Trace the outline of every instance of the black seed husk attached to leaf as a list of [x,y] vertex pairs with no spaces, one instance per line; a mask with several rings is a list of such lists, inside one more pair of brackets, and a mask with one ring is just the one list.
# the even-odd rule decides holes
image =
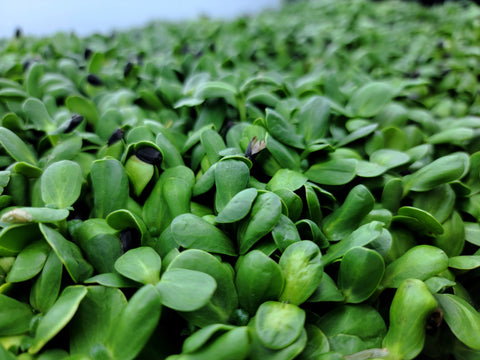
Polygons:
[[250,141],[245,152],[245,157],[251,160],[253,160],[259,152],[263,150],[266,147],[265,140],[257,141],[257,139],[255,135]]
[[140,160],[149,164],[156,165],[160,164],[160,163],[162,159],[162,154],[156,149],[152,147],[142,147],[144,148],[137,149],[135,153],[135,154]]
[[119,128],[112,133],[112,134],[108,140],[108,146],[110,146],[124,138],[125,133],[123,129]]
[[132,62],[128,62],[125,67],[124,70],[124,77],[127,77],[129,75],[133,68],[133,64]]
[[74,114],[71,119],[69,124],[65,130],[64,129],[64,133],[69,133],[73,131],[83,120],[83,116],[78,114]]
[[139,247],[141,244],[141,236],[140,232],[136,229],[132,228],[129,228],[122,230],[120,234],[120,239],[122,247],[122,250],[125,252],[131,249]]
[[85,47],[84,54],[84,59],[87,60],[89,59],[92,54],[93,53],[91,49],[87,47],[86,49]]
[[104,85],[104,83],[102,79],[96,75],[92,74],[89,74],[87,77],[87,82],[93,86],[99,87]]

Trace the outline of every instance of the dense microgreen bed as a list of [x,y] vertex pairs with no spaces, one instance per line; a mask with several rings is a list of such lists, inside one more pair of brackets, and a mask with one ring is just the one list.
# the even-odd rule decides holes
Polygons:
[[92,359],[164,359],[311,359],[478,359],[480,355],[480,116],[478,73],[480,66],[480,12],[477,6],[449,4],[425,9],[412,3],[330,0],[287,6],[283,10],[223,23],[206,19],[175,24],[155,23],[132,31],[81,38],[65,33],[46,38],[14,37],[0,41],[0,219],[0,359]]

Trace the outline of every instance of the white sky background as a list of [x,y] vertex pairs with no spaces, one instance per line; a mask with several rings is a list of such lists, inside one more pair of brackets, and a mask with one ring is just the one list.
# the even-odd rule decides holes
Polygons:
[[9,37],[13,35],[16,28],[20,27],[25,35],[47,36],[59,31],[74,31],[77,35],[84,36],[94,32],[107,33],[114,29],[126,29],[143,25],[152,20],[174,20],[191,19],[201,15],[206,15],[213,18],[229,19],[246,14],[254,14],[266,8],[275,8],[280,6],[282,0],[160,0],[21,0],[0,0],[0,38]]

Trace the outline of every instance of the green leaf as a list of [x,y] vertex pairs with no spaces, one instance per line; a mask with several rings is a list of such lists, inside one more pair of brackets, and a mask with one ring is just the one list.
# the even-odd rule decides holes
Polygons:
[[330,246],[328,250],[324,256],[322,261],[326,265],[341,257],[349,250],[356,247],[361,247],[366,245],[372,242],[378,238],[382,233],[383,227],[383,223],[376,221],[371,222],[363,225],[354,231],[349,235],[337,243]]
[[293,191],[297,190],[304,186],[308,179],[302,173],[295,171],[287,169],[279,169],[275,174],[270,180],[267,184],[267,189],[273,191],[281,189],[287,189]]
[[11,270],[8,274],[6,280],[8,282],[21,282],[32,278],[41,271],[49,253],[50,249],[49,245],[42,240],[38,240],[23,249],[16,258]]
[[3,294],[0,294],[0,336],[11,336],[24,333],[28,331],[30,326],[30,323],[34,315],[31,308],[26,304]]
[[304,149],[305,146],[303,142],[303,138],[299,135],[297,135],[294,126],[289,122],[283,118],[280,114],[273,110],[266,108],[266,123],[268,132],[278,140],[286,145],[301,149]]
[[139,289],[130,299],[118,315],[113,325],[110,329],[104,344],[109,353],[111,359],[124,360],[133,360],[142,350],[158,324],[162,307],[160,297],[154,285],[148,284]]
[[279,220],[275,226],[272,230],[272,235],[275,242],[279,250],[283,252],[289,245],[296,242],[301,241],[301,238],[295,223],[286,216],[282,214]]
[[[471,222],[465,222],[465,240],[475,245],[480,246],[480,224]],[[1,232],[0,234],[0,244],[1,242]]]
[[221,136],[215,131],[211,129],[207,129],[202,132],[200,137],[201,143],[205,150],[208,159],[211,164],[213,164],[219,160],[220,160],[221,156],[219,153],[226,148],[226,146]]
[[339,140],[335,145],[338,148],[342,147],[348,144],[365,137],[369,135],[375,131],[378,126],[378,124],[370,124],[368,125],[360,128],[356,130],[344,137]]
[[28,164],[36,166],[37,164],[37,158],[34,152],[23,142],[21,138],[16,135],[15,133],[8,129],[0,126],[0,144],[11,157],[16,161],[20,162],[24,162]]
[[350,109],[354,116],[361,117],[371,117],[377,115],[385,106],[388,103],[392,100],[395,95],[395,91],[389,84],[382,82],[371,82],[356,90],[353,94],[347,106]]
[[265,346],[260,339],[257,333],[253,332],[251,339],[252,339],[251,346],[251,350],[249,354],[249,360],[253,360],[272,359],[279,360],[296,359],[304,349],[307,343],[307,334],[304,328],[301,332],[299,337],[291,344],[281,349],[271,349]]
[[429,235],[438,235],[443,234],[444,230],[441,224],[429,213],[423,210],[413,207],[408,206],[404,206],[399,209],[397,213],[399,215],[393,217],[393,220],[401,222],[416,232],[423,233]]
[[237,234],[237,240],[239,244],[239,250],[240,254],[244,254],[257,242],[271,231],[279,220],[281,215],[281,207],[282,207],[280,198],[272,192],[267,192],[258,195],[253,205],[249,217],[245,218],[240,224]]
[[83,179],[82,171],[79,165],[75,162],[67,160],[62,160],[57,162],[56,162],[46,168],[41,177],[41,193],[43,201],[48,205],[52,205],[60,209],[70,207],[77,200],[80,195]]
[[125,164],[125,171],[129,179],[134,191],[135,196],[139,196],[153,177],[155,171],[153,165],[145,162],[140,159],[135,155],[131,155],[128,159]]
[[310,143],[323,138],[327,135],[330,112],[330,102],[325,97],[317,96],[312,96],[302,107],[296,116],[299,122],[299,129],[303,134],[306,143]]
[[422,351],[425,340],[425,329],[428,316],[437,308],[437,302],[423,282],[417,279],[407,279],[401,283],[396,292],[390,307],[390,324],[389,329],[383,341],[383,347],[386,347],[391,355],[395,358],[408,360],[413,359]]
[[128,251],[117,259],[115,263],[115,270],[122,275],[128,278],[143,284],[151,284],[155,285],[159,280],[161,265],[161,260],[159,255],[150,247],[142,246]]
[[33,222],[43,223],[56,222],[64,220],[68,217],[69,213],[68,209],[53,209],[45,207],[41,207],[37,208],[33,207],[24,207],[22,208],[15,208],[11,210],[4,213],[1,218],[0,221],[7,223],[16,224],[28,223]]
[[341,293],[333,279],[326,273],[324,273],[320,282],[320,283],[313,293],[306,302],[328,302],[326,301],[337,302],[344,301],[344,295]]
[[23,104],[23,110],[28,119],[34,124],[35,129],[41,131],[50,132],[55,131],[56,127],[43,102],[36,98],[28,98]]
[[253,188],[249,188],[236,193],[232,198],[226,205],[219,213],[215,218],[216,223],[231,223],[236,222],[244,218],[249,213],[253,203],[257,196],[258,191]]
[[52,250],[51,250],[45,262],[42,270],[32,287],[30,294],[30,303],[38,312],[46,313],[56,301],[59,293],[62,279],[63,265],[56,253]]
[[79,354],[90,355],[96,347],[105,342],[111,327],[115,326],[115,322],[127,303],[125,296],[120,289],[104,287],[105,286],[88,286],[86,296],[82,301],[77,311],[69,324],[70,344],[70,350],[72,354]]
[[307,334],[308,341],[306,346],[298,358],[300,360],[311,360],[319,358],[323,354],[327,353],[330,349],[330,345],[328,339],[324,333],[316,326],[312,324],[306,323],[305,327]]
[[168,139],[166,135],[160,132],[157,135],[155,142],[161,151],[163,155],[163,162],[166,168],[175,167],[175,166],[184,165],[184,162],[178,148]]
[[480,267],[480,255],[465,255],[463,256],[456,256],[450,257],[448,262],[448,266],[455,269],[465,270],[469,270],[474,269]]
[[355,305],[350,305],[336,306],[333,310],[329,311],[315,323],[319,328],[323,332],[330,338],[340,334],[356,336],[364,342],[367,348],[376,348],[381,347],[382,341],[386,332],[386,328],[385,323],[381,315],[372,306],[365,304],[359,304]]
[[474,135],[474,130],[470,128],[462,127],[458,127],[456,128],[444,130],[440,132],[433,135],[426,139],[426,142],[433,144],[461,144],[471,139]]
[[294,149],[289,147],[278,141],[273,137],[269,136],[266,141],[266,147],[273,157],[274,158],[270,158],[278,163],[279,168],[287,168],[293,170],[300,170],[300,157],[298,153]]
[[363,185],[356,185],[349,193],[341,206],[323,220],[322,229],[325,235],[332,241],[337,241],[342,239],[356,229],[365,217],[374,208],[375,199],[368,189],[368,188]]
[[220,212],[237,193],[245,189],[248,183],[250,174],[248,167],[243,161],[235,160],[229,159],[231,160],[224,160],[219,162],[215,168],[215,184],[216,188],[215,197],[215,208],[217,212]]
[[221,324],[213,324],[200,329],[188,337],[184,342],[182,346],[182,352],[187,353],[192,353],[198,350],[214,337],[216,337],[220,334],[223,334],[235,328],[235,327],[231,325]]
[[85,280],[84,282],[89,284],[93,284],[97,283],[106,287],[123,288],[137,288],[139,284],[117,273],[102,273]]
[[234,256],[236,252],[231,239],[219,229],[198,216],[191,214],[183,214],[176,217],[171,224],[171,229],[174,240],[180,245],[186,248],[193,249],[200,249],[217,253]]
[[450,294],[435,294],[434,296],[443,312],[444,318],[450,329],[457,338],[466,345],[476,350],[480,350],[480,338],[477,336],[480,332],[480,316],[473,306],[463,299],[457,296]]
[[461,152],[457,152],[440,158],[421,168],[414,173],[405,177],[404,188],[404,193],[410,190],[419,192],[431,190],[437,186],[457,180],[461,179],[467,172],[469,168],[469,158],[468,154]]
[[65,104],[69,110],[73,113],[77,113],[85,117],[90,124],[97,124],[99,119],[98,113],[94,103],[90,100],[86,98],[79,95],[70,95],[65,100]]
[[383,277],[385,266],[383,259],[376,251],[360,247],[349,249],[344,256],[340,264],[339,277],[338,283],[340,289],[345,296],[345,301],[351,303],[359,303],[368,299],[373,293]]
[[[250,342],[249,329],[245,326],[235,328],[222,334],[214,334],[218,335],[214,340],[210,341],[203,347],[195,352],[169,357],[168,360],[195,360],[193,359],[201,360],[216,359],[227,360],[241,360],[246,359],[250,351]],[[203,330],[203,328],[192,335],[192,337]]]
[[237,294],[233,280],[234,276],[234,272],[226,263],[222,263],[217,257],[204,251],[203,250],[187,250],[183,251],[173,259],[168,268],[169,270],[179,268],[198,271],[205,273],[214,278],[217,285],[215,292],[209,302],[202,308],[192,312],[182,313],[182,316],[195,325],[201,327],[216,323],[227,323],[233,312],[238,306]]
[[386,267],[385,274],[381,283],[382,287],[386,288],[390,287],[395,288],[399,286],[404,280],[414,278],[414,279],[425,280],[446,270],[448,266],[448,258],[444,251],[436,247],[428,245],[416,245],[400,257]]
[[190,204],[195,180],[193,171],[185,166],[182,165],[174,167],[165,170],[161,177],[161,180],[163,185],[162,194],[168,207],[170,214],[172,218],[182,214],[190,212]]
[[285,285],[281,294],[279,300],[293,304],[299,305],[306,301],[313,293],[317,288],[320,283],[323,273],[323,267],[320,250],[316,244],[308,240],[304,240],[292,244],[286,248],[279,260],[279,265],[282,271],[285,281]]
[[80,250],[76,244],[67,240],[57,231],[43,224],[40,224],[40,229],[45,239],[53,249],[64,265],[74,282],[80,282],[91,276],[93,269],[91,265],[84,259]]
[[315,164],[310,167],[305,173],[309,180],[324,185],[342,185],[348,183],[356,176],[357,160],[353,159],[332,159],[325,162]]
[[193,311],[201,308],[209,301],[216,289],[217,285],[213,277],[205,273],[198,271],[179,268],[174,269],[168,269],[162,276],[160,282],[156,284],[156,288],[160,296],[163,305],[179,311]]
[[282,272],[277,263],[262,252],[258,250],[252,250],[245,255],[240,257],[236,265],[236,272],[235,283],[237,288],[239,301],[240,306],[252,315],[254,315],[259,305],[266,301],[278,299],[283,289],[284,283]]
[[456,195],[452,188],[452,186],[448,184],[443,184],[431,190],[417,194],[414,199],[413,206],[425,210],[435,217],[436,220],[441,223],[445,222],[452,212],[454,208],[456,199]]
[[33,63],[30,67],[27,74],[26,79],[25,86],[26,84],[26,89],[29,95],[36,98],[42,98],[42,91],[40,85],[40,80],[44,72],[44,68],[43,64],[39,63]]
[[270,301],[266,301],[259,307],[255,317],[255,331],[263,345],[271,349],[282,349],[293,343],[300,335],[305,323],[305,312],[296,305]]
[[96,217],[104,218],[110,213],[114,211],[125,207],[129,193],[129,187],[128,178],[122,165],[118,160],[112,159],[105,159],[94,161],[92,165],[90,175],[92,186],[94,202],[93,216]]
[[75,285],[66,288],[55,303],[40,321],[36,330],[32,344],[28,351],[31,354],[37,354],[44,346],[48,342],[64,328],[67,323],[71,320],[78,308],[80,303],[87,293],[87,289],[83,286]]
[[233,86],[228,83],[220,81],[207,81],[200,83],[196,89],[194,94],[194,98],[198,99],[217,98],[217,97],[224,98],[228,101],[233,102],[236,95],[237,91]]
[[374,152],[370,155],[370,161],[379,165],[383,166],[387,169],[391,169],[405,164],[410,161],[410,156],[403,152],[395,150],[389,149],[382,149]]
[[443,223],[444,233],[440,235],[435,237],[432,244],[438,247],[445,251],[446,254],[450,257],[456,256],[461,254],[463,250],[465,243],[466,236],[465,225],[462,219],[460,214],[455,210],[450,217]]
[[0,343],[0,356],[2,359],[9,360],[15,360],[18,358],[10,352],[6,350],[4,346]]

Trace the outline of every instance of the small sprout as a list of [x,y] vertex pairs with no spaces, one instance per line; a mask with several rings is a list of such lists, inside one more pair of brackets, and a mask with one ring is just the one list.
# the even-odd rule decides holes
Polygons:
[[250,160],[254,160],[253,159],[259,152],[263,150],[266,146],[265,140],[262,140],[258,141],[256,136],[254,136],[251,140],[248,145],[244,156]]
[[142,161],[149,164],[156,165],[160,163],[162,159],[162,155],[161,152],[156,149],[152,147],[144,147],[137,150],[136,149],[135,155]]
[[78,114],[74,114],[71,119],[70,122],[67,127],[64,131],[64,133],[69,133],[73,131],[83,120],[83,116]]
[[108,140],[108,146],[110,146],[124,138],[124,130],[120,128],[117,128],[112,134]]
[[87,77],[87,82],[93,86],[100,87],[98,86],[103,86],[104,84],[103,80],[98,77],[98,76],[93,74],[89,74]]
[[129,228],[122,230],[120,234],[120,239],[122,247],[123,252],[126,252],[131,249],[139,247],[141,244],[141,236],[140,232],[136,229],[132,228]]
[[12,210],[11,210],[2,215],[0,221],[8,223],[23,223],[32,222],[33,220],[33,216],[29,213],[24,210],[17,208]]

